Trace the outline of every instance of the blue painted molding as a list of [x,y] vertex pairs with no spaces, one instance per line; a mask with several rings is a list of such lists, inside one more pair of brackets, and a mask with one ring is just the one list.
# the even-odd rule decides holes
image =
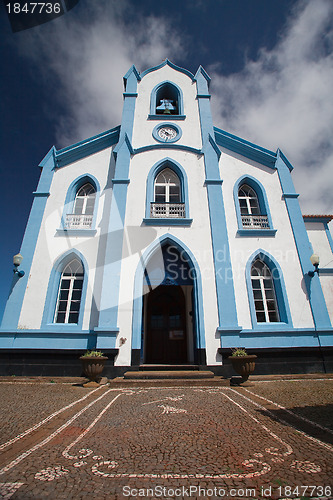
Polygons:
[[[168,157],[167,157],[155,163],[150,170],[147,177],[146,192],[146,205],[144,222],[153,225],[165,225],[162,221],[168,221],[168,225],[188,225],[193,221],[189,217],[189,205],[188,182],[186,173],[183,167],[176,161]],[[154,193],[154,185],[157,175],[166,168],[169,168],[175,172],[179,178],[181,189],[181,203],[185,203],[185,218],[183,219],[170,218],[166,219],[152,218],[150,216],[151,203],[153,203],[155,198]]]
[[155,115],[149,114],[148,117],[149,120],[171,120],[169,121],[176,120],[185,120],[186,116],[187,115],[169,115],[159,114]]
[[64,231],[68,234],[74,235],[74,231],[79,231],[76,229],[65,229],[66,215],[73,214],[75,201],[77,193],[84,184],[89,183],[94,187],[96,193],[93,214],[93,218],[91,228],[85,229],[80,230],[80,234],[88,234],[88,231],[95,231],[99,200],[101,191],[99,183],[95,176],[87,173],[79,176],[79,177],[72,181],[67,191],[61,222],[61,226],[60,231]]
[[190,226],[194,220],[190,218],[144,218],[143,221],[146,225],[153,226]]
[[50,192],[38,192],[36,191],[32,193],[34,197],[48,197],[50,196]]
[[[129,96],[125,96],[124,101],[119,141],[116,148],[116,158],[110,214],[108,226],[106,234],[105,255],[106,260],[103,267],[103,274],[101,291],[99,320],[97,334],[97,346],[109,343],[113,345],[115,338],[115,331],[117,331],[120,280],[122,260],[122,254],[124,227],[126,208],[130,161],[133,150],[131,143],[136,101],[136,97]],[[134,66],[133,66],[125,76],[126,93],[137,94],[137,83],[140,78]]]
[[[282,270],[279,264],[272,255],[262,249],[258,249],[249,258],[245,268],[246,281],[251,319],[253,328],[259,330],[262,328],[268,331],[274,331],[282,328],[285,329],[292,329],[293,327],[286,287],[283,276]],[[258,259],[264,262],[269,268],[272,274],[275,292],[280,319],[280,322],[264,323],[258,323],[257,321],[253,293],[251,275],[251,269],[253,262]]]
[[135,154],[134,153],[134,150],[131,143],[131,140],[128,135],[126,131],[125,131],[123,135],[121,137],[119,141],[113,151],[114,157],[117,158],[118,151],[122,148],[124,142],[126,142],[126,145],[131,155]]
[[165,81],[159,83],[153,88],[151,92],[150,103],[150,111],[149,116],[157,116],[163,120],[165,115],[163,114],[157,114],[156,112],[157,98],[157,94],[160,89],[165,86],[169,86],[173,88],[177,96],[178,108],[178,113],[169,115],[173,117],[180,116],[184,116],[184,104],[183,93],[180,87],[175,83],[166,79]]
[[198,155],[202,155],[203,153],[202,149],[198,149],[188,146],[179,144],[171,143],[165,143],[161,144],[154,144],[145,146],[135,149],[134,148],[133,155],[135,155],[144,152],[154,150],[163,149],[163,150],[167,149],[178,150],[187,151]]
[[297,198],[289,195],[295,194],[295,189],[292,181],[290,169],[287,163],[285,163],[284,157],[279,150],[276,162],[276,167],[278,171],[281,186],[283,193],[288,195],[284,197],[296,247],[303,276],[304,284],[306,288],[312,313],[314,324],[316,329],[323,328],[330,328],[331,324],[319,278],[316,274],[313,278],[308,277],[308,272],[313,269],[309,258],[312,254],[312,249],[305,226],[299,203]]
[[59,236],[72,237],[83,237],[92,236],[96,235],[97,231],[96,229],[61,229],[61,228],[56,230],[56,232]]
[[322,347],[330,347],[333,343],[333,329],[327,329],[319,332],[313,328],[306,329],[300,328],[287,329],[281,328],[273,332],[263,330],[253,329],[249,330],[245,329],[238,333],[231,332],[229,335],[228,332],[221,335],[221,347],[225,349],[231,349],[241,346],[247,349],[256,349],[260,353],[260,349],[273,348],[292,348],[311,347],[315,348]]
[[205,338],[203,303],[202,280],[199,266],[193,254],[186,245],[173,235],[166,233],[151,244],[144,252],[138,264],[135,275],[134,282],[133,316],[132,323],[132,349],[136,349],[141,350],[142,346],[143,316],[142,314],[143,298],[143,286],[145,270],[149,261],[156,252],[162,252],[163,245],[174,245],[180,252],[184,252],[188,260],[190,268],[194,270],[194,316],[194,323],[196,326],[195,338],[196,348],[201,349],[206,347]]
[[214,128],[215,140],[218,145],[235,153],[257,162],[273,169],[275,169],[276,155],[274,152],[270,151],[259,146],[244,140],[239,137],[235,136],[215,127]]
[[157,70],[167,65],[173,69],[186,75],[193,80],[193,74],[189,71],[176,65],[169,60],[170,59],[165,59],[162,63],[146,70],[141,73],[141,79],[149,73]]
[[113,180],[112,178],[112,184],[128,184],[130,183],[130,179],[123,179],[119,178],[119,179],[114,178]]
[[56,166],[59,168],[63,167],[78,160],[95,153],[112,146],[117,143],[119,139],[120,128],[119,126],[112,129],[75,144],[57,151],[55,152],[56,162]]
[[[126,97],[130,96],[134,96],[130,94],[136,94],[137,96],[137,82],[141,80],[141,77],[138,71],[135,66],[136,65],[132,65],[131,67],[124,76],[123,78]],[[129,86],[129,88],[126,87]]]
[[[256,179],[249,175],[242,175],[236,182],[234,186],[233,193],[236,214],[238,226],[237,234],[244,236],[275,236],[276,230],[274,229],[267,196],[264,186]],[[243,227],[238,194],[240,188],[242,184],[247,184],[254,190],[257,195],[259,204],[260,211],[260,215],[266,215],[268,219],[269,229],[244,229]]]
[[55,147],[52,147],[40,164],[42,170],[35,196],[33,202],[20,251],[24,259],[22,264],[22,268],[25,272],[25,276],[19,278],[15,274],[13,279],[3,317],[1,326],[6,329],[10,328],[15,329],[18,325],[28,280],[43,218],[48,197],[43,195],[39,197],[38,193],[49,193],[55,169],[55,156],[56,152]]
[[330,230],[328,226],[328,223],[325,222],[324,225],[325,230],[328,241],[332,252],[333,254],[333,241],[332,236]]
[[22,349],[31,350],[44,349],[75,350],[81,350],[94,349],[96,345],[96,341],[94,333],[88,330],[75,331],[74,333],[69,327],[67,330],[61,331],[50,331],[41,329],[37,330],[12,330],[0,331],[0,344],[2,349]]
[[[220,182],[219,159],[220,152],[214,140],[214,132],[209,100],[199,97],[198,102],[204,157],[206,183],[206,187],[208,200],[214,266],[218,313],[219,321],[218,328],[238,328],[238,324],[233,279],[229,245],[228,234],[222,192],[222,187]],[[197,84],[197,95],[208,94],[208,83],[210,79],[201,66],[194,77]],[[224,257],[220,259],[221,251]]]
[[206,178],[204,182],[204,185],[222,185],[223,181],[222,179],[208,179]]
[[[69,331],[78,332],[82,331],[82,327],[85,307],[88,281],[88,265],[86,260],[82,253],[74,248],[69,250],[57,258],[51,271],[45,300],[42,320],[41,325],[41,330],[48,331]],[[62,273],[67,264],[75,257],[81,261],[84,271],[84,276],[82,290],[78,323],[76,324],[55,323],[54,318],[57,301],[60,282]]]

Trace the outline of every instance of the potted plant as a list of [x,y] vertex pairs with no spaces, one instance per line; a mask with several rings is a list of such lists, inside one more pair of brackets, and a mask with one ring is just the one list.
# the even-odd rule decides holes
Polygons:
[[255,366],[255,361],[257,357],[256,355],[248,355],[244,348],[236,348],[232,350],[232,354],[229,358],[235,371],[240,375],[241,375],[241,379],[234,377],[231,380],[231,385],[238,385],[247,381],[250,374],[254,372]]
[[79,358],[82,363],[82,367],[85,374],[89,379],[88,384],[93,385],[97,385],[99,380],[101,379],[101,374],[104,368],[105,363],[108,358],[100,351],[92,350],[87,352]]

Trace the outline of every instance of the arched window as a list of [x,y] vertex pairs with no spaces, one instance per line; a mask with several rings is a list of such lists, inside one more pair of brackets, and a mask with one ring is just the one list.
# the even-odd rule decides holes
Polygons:
[[267,323],[278,322],[280,321],[275,289],[272,273],[266,263],[259,259],[256,259],[252,265],[251,270],[251,279],[254,302],[257,322],[260,323]]
[[175,86],[169,83],[165,83],[157,90],[156,95],[156,105],[155,109],[157,114],[167,114],[178,115],[179,111],[178,92]]
[[[68,230],[78,229],[81,230],[91,229],[93,227],[94,223],[96,204],[96,187],[90,182],[81,183],[82,181],[71,187],[67,196],[66,210],[65,208],[66,213],[64,217],[64,228]],[[73,196],[71,201],[71,196]]]
[[255,191],[251,187],[244,183],[239,189],[238,195],[240,207],[241,215],[260,215],[260,209],[257,195]]
[[181,202],[181,184],[178,176],[171,168],[164,168],[156,177],[154,185],[154,201],[151,205],[151,217],[181,218],[185,217],[185,204]]
[[250,176],[243,176],[235,183],[234,190],[234,197],[236,213],[238,225],[238,234],[245,236],[249,236],[265,234],[265,236],[274,236],[276,232],[273,226],[266,194],[263,185],[256,179]]
[[82,291],[84,276],[84,272],[82,263],[79,259],[73,258],[65,267],[62,272],[60,280],[57,301],[54,319],[54,323],[66,323],[77,324],[79,319],[80,306],[81,302]]
[[155,183],[155,203],[180,203],[181,199],[180,186],[180,180],[177,174],[173,170],[166,168],[159,173],[156,178]]
[[78,191],[76,195],[74,207],[74,215],[93,215],[96,193],[95,188],[89,183],[84,184]]

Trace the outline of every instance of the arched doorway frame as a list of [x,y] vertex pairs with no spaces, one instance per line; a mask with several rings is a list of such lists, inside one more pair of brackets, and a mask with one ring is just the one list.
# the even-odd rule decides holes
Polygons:
[[193,283],[194,299],[194,323],[196,326],[194,334],[195,336],[195,348],[200,352],[199,357],[200,364],[206,364],[205,355],[205,350],[206,346],[205,341],[203,304],[202,281],[199,266],[193,254],[187,246],[180,240],[176,237],[167,233],[154,241],[145,251],[141,257],[135,273],[134,286],[133,312],[132,325],[132,358],[131,365],[139,365],[141,361],[142,337],[143,327],[143,289],[144,273],[147,265],[152,256],[164,246],[168,244],[173,245],[181,252],[185,253],[191,268],[194,269]]

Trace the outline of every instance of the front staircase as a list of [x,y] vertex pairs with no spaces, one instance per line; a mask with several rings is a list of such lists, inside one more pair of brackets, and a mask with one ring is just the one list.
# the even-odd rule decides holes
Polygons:
[[141,365],[135,370],[130,370],[125,372],[123,377],[119,377],[110,381],[112,385],[127,386],[137,386],[142,385],[172,387],[187,385],[195,386],[210,385],[226,385],[228,381],[219,376],[217,378],[212,371],[201,369],[200,365],[165,365],[152,364],[148,365]]

